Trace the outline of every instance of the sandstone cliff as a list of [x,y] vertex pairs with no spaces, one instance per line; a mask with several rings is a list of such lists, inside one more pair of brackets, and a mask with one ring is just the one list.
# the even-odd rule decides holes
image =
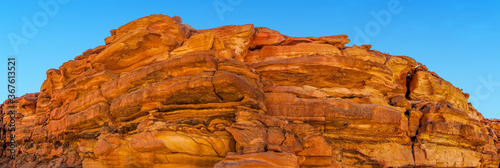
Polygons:
[[[498,167],[500,160],[500,121],[486,119],[467,102],[468,95],[411,58],[404,56],[394,56],[369,49],[370,45],[346,47],[349,40],[346,35],[315,37],[289,37],[271,29],[250,25],[228,26],[205,30],[196,30],[182,23],[180,18],[161,15],[151,15],[129,23],[111,32],[111,36],[105,39],[105,45],[90,49],[56,69],[50,69],[39,93],[29,94],[16,98],[12,105],[7,100],[2,106],[2,121],[0,137],[3,141],[13,133],[17,138],[17,160],[9,159],[8,142],[2,142],[0,166],[35,167],[411,167],[420,166],[453,167]],[[9,119],[8,106],[14,106],[17,111],[15,132],[7,132]]]

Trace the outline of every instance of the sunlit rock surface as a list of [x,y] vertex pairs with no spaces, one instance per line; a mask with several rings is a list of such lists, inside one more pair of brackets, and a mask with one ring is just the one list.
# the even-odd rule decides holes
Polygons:
[[[4,140],[12,134],[16,136],[17,147],[16,160],[9,159],[8,142],[2,141],[0,166],[37,167],[269,167],[411,167],[420,166],[443,167],[498,167],[500,160],[499,152],[500,120],[487,120],[468,103],[468,95],[410,57],[395,56],[372,50],[370,45],[346,47],[349,40],[346,35],[315,37],[290,37],[270,29],[251,25],[227,26],[199,31],[181,22],[180,18],[161,15],[152,15],[131,22],[111,32],[111,36],[105,39],[105,45],[90,49],[56,69],[49,70],[39,93],[28,94],[15,99],[13,105],[6,100],[2,106],[2,130],[0,137]],[[10,119],[6,109],[17,109],[15,133],[8,131]]]

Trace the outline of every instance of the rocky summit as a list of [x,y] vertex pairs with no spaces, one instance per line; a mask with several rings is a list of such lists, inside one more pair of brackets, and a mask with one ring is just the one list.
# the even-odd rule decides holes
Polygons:
[[[346,35],[314,37],[289,37],[271,29],[250,25],[233,25],[199,31],[184,23],[178,16],[151,15],[131,22],[111,31],[111,35],[105,39],[105,45],[90,49],[56,69],[50,69],[39,93],[28,94],[2,104],[2,110],[0,167],[157,167],[231,167],[475,167],[498,167],[500,162],[500,120],[484,118],[468,101],[469,95],[429,70],[422,64],[407,56],[394,56],[371,49],[371,45],[345,46],[349,41]],[[15,159],[10,159],[10,136],[15,134],[17,147]],[[15,131],[9,131],[10,118],[7,109],[16,109]]]

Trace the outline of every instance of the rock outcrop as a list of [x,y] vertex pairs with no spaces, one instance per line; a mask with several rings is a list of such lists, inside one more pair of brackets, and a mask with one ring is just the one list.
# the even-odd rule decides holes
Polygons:
[[[451,167],[498,167],[500,162],[500,121],[486,119],[467,102],[469,96],[410,57],[391,55],[372,50],[370,45],[345,46],[349,41],[346,35],[315,37],[289,37],[271,29],[249,25],[227,26],[204,30],[196,30],[182,23],[180,18],[161,15],[151,15],[129,23],[111,32],[111,36],[105,39],[105,45],[90,49],[56,69],[49,70],[39,93],[28,94],[2,104],[2,140],[0,166],[5,167],[16,165],[20,167],[411,167],[422,166]],[[8,131],[10,119],[7,109],[17,109],[15,132]],[[16,160],[10,159],[9,142],[11,133],[16,136]]]

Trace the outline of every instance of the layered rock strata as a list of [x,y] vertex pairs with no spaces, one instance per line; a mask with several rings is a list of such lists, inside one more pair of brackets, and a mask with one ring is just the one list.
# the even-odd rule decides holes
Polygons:
[[[500,120],[486,120],[468,101],[468,95],[410,57],[390,55],[370,49],[371,45],[345,46],[349,41],[346,35],[315,37],[289,37],[271,29],[249,25],[226,26],[204,30],[197,30],[183,23],[180,18],[161,15],[152,15],[131,22],[111,32],[111,36],[105,39],[105,45],[90,49],[56,69],[50,69],[39,93],[28,94],[2,105],[2,131],[0,138],[8,141],[11,134],[16,134],[16,160],[9,159],[9,144],[5,140],[1,144],[1,167],[15,166],[22,167],[418,167],[498,167],[500,162]],[[6,111],[13,108],[17,111],[15,132],[8,131],[10,118]]]

